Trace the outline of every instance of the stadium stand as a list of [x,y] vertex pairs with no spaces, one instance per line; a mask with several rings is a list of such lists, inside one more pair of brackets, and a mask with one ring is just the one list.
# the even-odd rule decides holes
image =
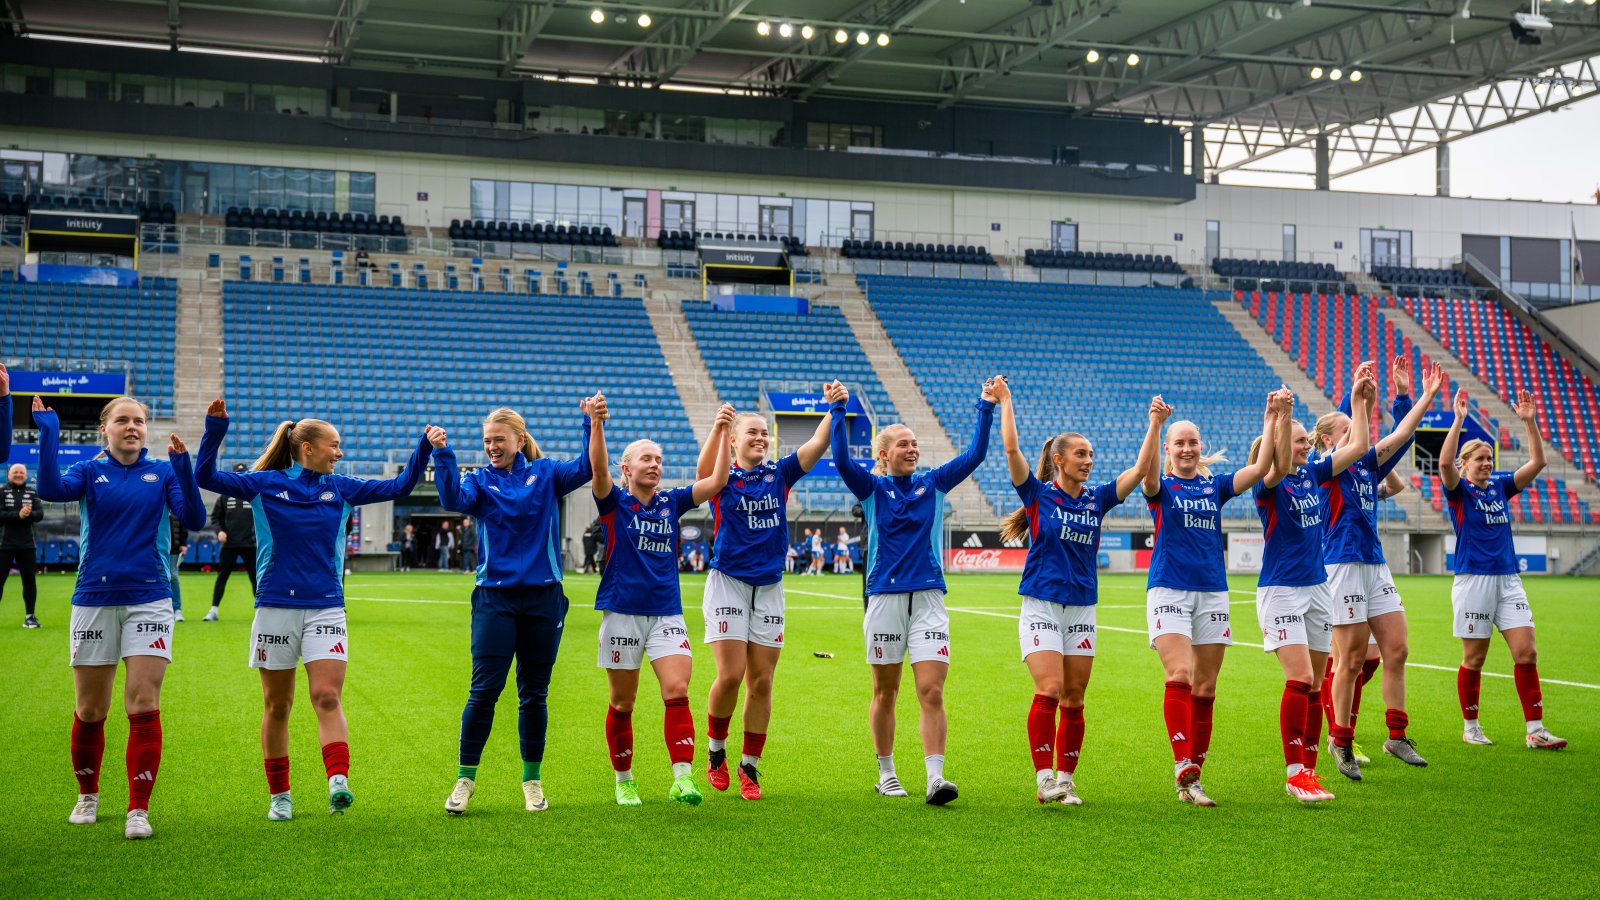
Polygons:
[[841,255],[847,258],[914,262],[994,266],[998,263],[984,246],[912,243],[849,239],[841,246]]
[[554,244],[601,247],[617,247],[618,240],[609,226],[575,226],[541,223],[474,220],[452,220],[448,233],[451,240],[530,244]]
[[6,313],[0,317],[0,343],[9,355],[77,361],[126,361],[129,365],[130,391],[150,406],[153,419],[171,419],[174,411],[173,393],[178,293],[176,280],[146,277],[138,288],[63,284],[0,282],[0,305]]
[[1339,293],[1354,294],[1355,288],[1347,280],[1345,275],[1326,263],[1307,263],[1226,258],[1212,259],[1212,268],[1219,275],[1227,279],[1233,290],[1309,292],[1316,290],[1326,291],[1330,285],[1337,285]]
[[[1201,427],[1208,450],[1229,450],[1228,470],[1241,465],[1251,440],[1260,433],[1265,394],[1281,385],[1270,367],[1244,342],[1201,291],[1162,288],[1032,284],[862,275],[859,280],[879,318],[949,434],[961,447],[972,430],[972,406],[984,377],[998,373],[1009,376],[1016,399],[1022,448],[1032,466],[1043,440],[1063,430],[1082,430],[1096,446],[1096,481],[1110,478],[1133,462],[1144,433],[1151,393],[1160,393],[1175,406],[1175,417],[1193,419]],[[1008,511],[1018,505],[996,437],[996,443],[976,477],[996,511]],[[1113,511],[1110,517],[1130,523],[1148,522],[1148,512],[1137,497]],[[1254,519],[1254,508],[1244,500],[1223,507],[1226,519]],[[1203,354],[1174,353],[1173,339],[1180,334],[1186,347],[1205,349]],[[1306,416],[1304,404],[1297,404],[1297,415]]]
[[725,244],[742,244],[760,246],[781,244],[783,250],[791,257],[809,256],[810,252],[803,240],[798,237],[788,235],[774,236],[734,232],[695,232],[672,229],[660,231],[657,240],[658,246],[665,250],[695,251],[702,240]]
[[1600,393],[1595,384],[1535,333],[1495,301],[1483,299],[1406,298],[1396,302],[1467,367],[1505,399],[1513,400],[1517,389],[1534,390],[1541,413],[1541,432],[1550,444],[1591,479],[1597,478],[1600,443],[1594,428],[1600,420]]
[[176,220],[176,211],[172,203],[150,203],[143,201],[109,200],[105,198],[93,198],[55,194],[48,195],[38,194],[28,197],[21,194],[6,195],[0,192],[0,216],[22,216],[33,210],[48,210],[94,212],[138,216],[144,221],[151,224],[174,224]]
[[1404,267],[1400,266],[1373,266],[1369,274],[1390,288],[1393,293],[1401,295],[1424,294],[1430,296],[1468,297],[1480,289],[1462,270],[1452,269]]
[[509,405],[523,414],[533,435],[547,454],[568,456],[581,450],[578,399],[598,389],[606,393],[614,416],[607,433],[614,461],[633,439],[649,437],[662,445],[668,470],[693,466],[699,448],[641,302],[638,298],[523,296],[509,304],[504,294],[385,288],[344,288],[228,281],[223,286],[225,390],[235,422],[227,451],[234,460],[254,456],[280,420],[304,416],[326,418],[344,431],[346,461],[358,474],[374,474],[392,451],[410,450],[426,423],[446,426],[459,453],[477,449],[480,417],[496,406]]
[[[829,306],[812,306],[810,315],[718,311],[705,301],[683,301],[682,308],[719,395],[740,410],[757,410],[760,382],[803,382],[820,391],[822,381],[836,378],[848,384],[861,386],[881,425],[895,421],[898,413],[840,310]],[[840,479],[811,476],[795,490],[805,493],[805,504],[812,509],[847,509],[853,501]],[[793,433],[783,432],[785,453],[797,442]]]
[[389,238],[389,252],[406,252],[405,225],[400,216],[318,212],[312,213],[295,210],[230,207],[225,214],[226,244],[248,246],[252,244],[251,232],[255,232],[255,244],[271,244],[296,248],[311,248],[319,246],[318,235],[323,235],[319,245],[327,249],[353,248],[367,244],[359,238],[372,237]]
[[1027,249],[1024,253],[1025,264],[1039,268],[1079,269],[1097,271],[1125,271],[1185,275],[1185,270],[1168,255],[1162,255],[1069,251],[1046,249]]

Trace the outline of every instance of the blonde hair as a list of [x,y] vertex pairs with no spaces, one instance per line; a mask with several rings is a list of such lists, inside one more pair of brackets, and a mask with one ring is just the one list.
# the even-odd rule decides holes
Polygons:
[[[644,447],[649,446],[655,447],[658,454],[662,452],[659,443],[649,439],[637,439],[626,446],[619,460],[619,468],[630,465]],[[621,473],[624,491],[631,490],[630,480],[624,468]]]
[[1481,439],[1471,439],[1461,446],[1454,462],[1459,469],[1468,458],[1480,448],[1489,450],[1492,458],[1493,454],[1493,445]]
[[883,475],[887,473],[887,464],[882,455],[887,451],[890,443],[890,434],[898,429],[914,435],[910,428],[902,423],[893,423],[880,430],[874,439],[873,446],[874,465],[873,474]]
[[542,457],[542,451],[528,432],[524,418],[514,410],[502,406],[490,412],[483,421],[482,425],[498,424],[507,426],[522,442],[521,452],[528,461],[536,460]]
[[[1197,470],[1200,475],[1211,476],[1211,466],[1221,462],[1227,462],[1226,450],[1220,450],[1215,453],[1201,456],[1198,462]],[[1177,426],[1186,425],[1195,429],[1198,437],[1200,429],[1190,420],[1179,420],[1168,424],[1167,433],[1169,443],[1171,433]],[[1165,455],[1163,463],[1163,474],[1173,474],[1174,470],[1170,450]]]
[[[150,417],[149,407],[135,398],[124,395],[112,399],[103,406],[99,416],[99,426],[104,427],[109,419],[113,408],[124,402],[130,402],[139,406],[147,423]],[[106,457],[109,453],[103,448],[96,458]],[[9,402],[8,398],[3,402]]]
[[[1047,483],[1054,480],[1057,474],[1054,457],[1058,455],[1064,456],[1074,440],[1087,442],[1087,438],[1078,433],[1071,432],[1059,434],[1044,441],[1035,474],[1039,481]],[[1001,524],[1000,535],[1003,541],[1018,541],[1029,534],[1029,524],[1026,509],[1020,508],[1007,515]]]
[[253,471],[282,470],[298,460],[299,447],[303,444],[326,438],[334,431],[333,426],[324,420],[309,418],[297,421],[283,421],[278,425],[265,450],[251,467]]
[[1312,430],[1311,435],[1314,450],[1323,451],[1324,438],[1331,438],[1333,427],[1342,419],[1349,419],[1346,415],[1338,410],[1324,414],[1317,419]]

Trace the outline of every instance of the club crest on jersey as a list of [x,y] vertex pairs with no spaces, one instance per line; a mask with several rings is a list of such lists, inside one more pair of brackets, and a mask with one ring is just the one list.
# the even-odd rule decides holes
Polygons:
[[923,495],[927,490],[926,486],[920,486],[914,491],[914,496],[919,497]]
[[1208,486],[1201,489],[1201,493],[1204,495],[1209,495],[1213,493],[1214,489]]
[[1303,489],[1310,490],[1313,486],[1311,479],[1305,479],[1302,483]]
[[765,483],[772,483],[774,480],[774,475],[770,474],[765,475],[763,479]]
[[320,500],[325,501],[330,501],[334,499],[334,495],[332,491],[328,491],[322,493],[319,497]]
[[537,474],[530,474],[525,481],[525,486],[531,486],[537,478]]
[[142,480],[153,483],[159,481],[159,476],[154,473],[147,473],[142,476]]

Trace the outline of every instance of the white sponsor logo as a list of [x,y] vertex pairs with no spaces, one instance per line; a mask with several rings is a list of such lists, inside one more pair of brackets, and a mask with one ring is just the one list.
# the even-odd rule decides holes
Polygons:
[[981,568],[998,569],[1000,564],[1001,551],[997,549],[986,549],[974,551],[963,549],[952,552],[951,565],[955,568]]
[[101,474],[95,479],[95,483],[109,483],[109,479],[105,475]]
[[971,548],[982,548],[982,542],[976,533],[972,533],[963,543],[961,546]]

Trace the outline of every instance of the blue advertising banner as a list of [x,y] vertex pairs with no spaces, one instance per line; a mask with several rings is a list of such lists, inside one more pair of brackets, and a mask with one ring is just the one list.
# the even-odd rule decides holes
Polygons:
[[[813,393],[800,393],[768,391],[767,398],[775,414],[801,413],[819,415],[826,414],[830,408],[821,391]],[[858,398],[852,394],[847,404],[847,415],[864,415],[865,409]]]
[[[59,445],[58,460],[60,467],[64,469],[80,461],[91,459],[101,453],[103,448],[96,445]],[[37,444],[13,444],[7,465],[23,464],[33,471],[37,470],[39,463],[39,450]]]
[[13,370],[11,374],[11,391],[17,394],[28,395],[32,394],[53,395],[65,394],[114,397],[123,395],[127,393],[126,377],[123,373],[43,372]]
[[[816,420],[828,412],[829,405],[820,391],[803,393],[776,391],[767,391],[766,395],[776,417],[774,438],[790,449],[807,439],[816,426]],[[859,399],[852,394],[847,404],[846,419],[852,456],[862,465],[871,467],[874,426]],[[838,471],[830,450],[819,462],[808,477],[838,477]]]

